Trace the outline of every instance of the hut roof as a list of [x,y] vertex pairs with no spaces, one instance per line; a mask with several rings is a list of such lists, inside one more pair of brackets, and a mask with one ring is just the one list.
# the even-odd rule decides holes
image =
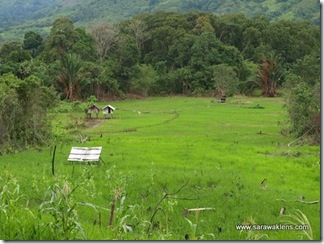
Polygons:
[[87,108],[92,110],[95,109],[100,110],[100,108],[94,104],[90,106]]
[[102,109],[105,110],[107,108],[111,108],[109,109],[115,110],[115,108],[113,106],[109,105],[106,106]]

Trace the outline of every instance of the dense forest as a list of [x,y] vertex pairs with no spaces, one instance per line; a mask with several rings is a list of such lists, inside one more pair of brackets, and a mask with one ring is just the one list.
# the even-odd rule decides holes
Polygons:
[[287,98],[287,108],[291,125],[290,131],[297,137],[307,134],[312,135],[313,141],[319,143],[320,137],[320,27],[304,21],[294,21],[286,20],[270,21],[268,17],[260,16],[251,18],[241,14],[216,15],[211,13],[191,12],[186,13],[158,12],[153,14],[139,14],[130,19],[113,24],[104,21],[92,22],[88,27],[76,27],[71,19],[63,17],[55,20],[51,27],[49,35],[43,38],[41,34],[34,31],[25,32],[23,41],[6,42],[0,49],[0,145],[7,148],[14,148],[43,143],[51,137],[46,111],[59,100],[65,100],[73,102],[94,98],[101,100],[122,99],[131,95],[141,97],[160,95],[175,95],[224,97],[236,94],[257,95],[272,97],[285,94]]
[[241,13],[250,18],[262,15],[266,17],[271,21],[282,20],[287,20],[298,21],[305,20],[309,21],[313,24],[320,25],[320,2],[316,0],[232,0],[228,1],[224,0],[122,0],[84,0],[80,1],[74,0],[49,0],[45,1],[35,0],[28,0],[24,1],[16,0],[2,0],[0,4],[0,43],[4,41],[21,40],[25,32],[31,31],[35,31],[43,36],[47,36],[55,19],[62,17],[66,17],[72,20],[76,27],[87,26],[90,22],[100,20],[105,22],[116,23],[127,20],[133,16],[144,13],[154,13],[158,11],[185,13],[189,11],[195,11],[206,12],[221,15],[234,14]]

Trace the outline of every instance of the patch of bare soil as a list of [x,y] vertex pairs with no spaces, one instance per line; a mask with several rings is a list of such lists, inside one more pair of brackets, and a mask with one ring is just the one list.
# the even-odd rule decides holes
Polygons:
[[85,119],[86,127],[89,128],[94,128],[98,126],[99,126],[104,123],[107,119],[87,118],[89,119]]

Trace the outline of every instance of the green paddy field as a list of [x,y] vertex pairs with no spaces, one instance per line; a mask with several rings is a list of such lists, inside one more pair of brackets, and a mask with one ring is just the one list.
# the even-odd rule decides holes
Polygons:
[[[116,108],[112,119],[105,119],[102,113],[98,118],[86,119],[82,111],[62,108],[71,106],[66,104],[51,113],[52,123],[58,136],[53,169],[52,166],[54,145],[28,150],[14,154],[0,156],[0,240],[186,240],[320,240],[320,146],[301,145],[283,131],[288,127],[284,98],[231,97],[223,104],[210,97],[155,97],[144,99],[134,99],[96,104],[100,107],[110,104]],[[100,163],[68,162],[67,158],[72,147],[102,147]],[[80,138],[89,138],[84,143],[80,143]],[[65,136],[73,140],[64,140]]]

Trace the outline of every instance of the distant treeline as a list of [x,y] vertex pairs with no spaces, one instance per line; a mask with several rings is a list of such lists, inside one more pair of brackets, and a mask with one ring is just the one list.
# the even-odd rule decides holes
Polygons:
[[[71,99],[82,99],[94,94],[97,98],[116,97],[129,93],[135,93],[141,95],[172,94],[199,94],[208,92],[225,93],[251,93],[254,88],[261,87],[268,96],[276,95],[274,91],[267,94],[263,76],[271,62],[275,60],[277,64],[272,67],[271,81],[275,82],[277,87],[285,84],[287,75],[292,73],[312,82],[319,78],[320,36],[320,27],[303,22],[281,21],[271,22],[265,17],[248,18],[240,14],[221,16],[204,13],[187,13],[185,14],[161,12],[154,14],[143,14],[118,24],[111,24],[103,22],[95,22],[86,28],[75,28],[73,22],[66,18],[57,19],[53,24],[50,35],[43,39],[37,32],[26,32],[22,43],[12,42],[4,44],[0,50],[0,75],[10,72],[23,80],[31,75],[37,76],[47,86],[53,85],[62,96]],[[298,66],[307,64],[312,70],[305,76],[306,69]],[[73,77],[73,89],[68,89],[71,82],[64,79]],[[64,72],[74,73],[64,77]],[[232,82],[222,82],[227,79]]]
[[[318,94],[316,88],[320,81],[320,27],[312,25],[307,22],[296,22],[284,20],[271,22],[265,17],[248,18],[241,14],[235,14],[220,16],[208,13],[180,13],[160,12],[153,14],[144,14],[138,15],[129,20],[114,24],[103,22],[94,22],[86,28],[76,28],[69,18],[59,18],[54,22],[49,35],[45,39],[38,33],[31,31],[25,33],[23,42],[6,42],[0,49],[0,84],[20,92],[19,80],[26,87],[30,86],[50,88],[59,94],[61,99],[67,99],[72,101],[85,99],[93,95],[100,99],[122,98],[129,94],[141,96],[182,94],[193,95],[230,96],[234,94],[253,94],[257,88],[261,95],[272,97],[278,95],[278,88],[289,88],[289,91],[310,89],[305,96],[312,99],[312,112],[307,111],[307,128],[310,122],[308,120],[319,113],[317,101],[313,93]],[[7,95],[0,92],[0,103],[4,101]],[[308,129],[303,128],[297,134],[302,135]],[[19,79],[12,83],[9,79]]]
[[194,11],[205,12],[222,15],[226,15],[234,13],[241,13],[249,17],[253,17],[261,15],[265,16],[272,21],[283,19],[295,21],[306,20],[313,24],[320,25],[320,0],[254,0],[145,0],[84,0],[80,1],[70,0],[26,0],[22,1],[16,0],[1,0],[0,9],[0,43],[4,41],[21,40],[25,32],[32,30],[47,36],[50,27],[54,20],[60,17],[66,17],[72,20],[76,26],[85,26],[90,22],[98,20],[102,20],[111,23],[118,23],[138,14],[149,13],[154,13],[160,11],[184,13],[190,11]]

